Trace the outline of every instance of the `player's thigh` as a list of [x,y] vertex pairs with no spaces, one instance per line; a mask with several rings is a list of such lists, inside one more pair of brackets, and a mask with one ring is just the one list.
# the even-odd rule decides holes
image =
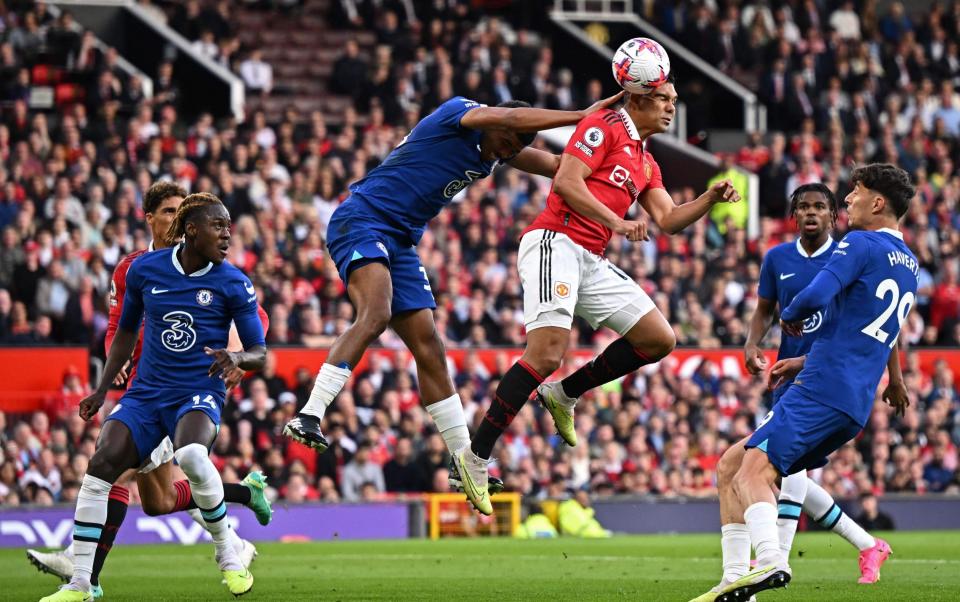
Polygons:
[[565,235],[549,230],[533,230],[522,237],[518,252],[517,265],[523,289],[524,319],[527,333],[543,327],[571,328],[581,284],[580,260],[584,251]]
[[96,450],[88,465],[87,471],[90,475],[111,483],[115,483],[126,470],[136,468],[140,463],[140,453],[134,438],[134,434],[125,422],[118,420],[107,420],[100,432],[96,446]]
[[426,271],[421,263],[415,247],[392,244],[391,248],[390,283],[392,288],[391,311],[392,315],[398,315],[407,312],[413,312],[424,309],[432,310],[436,308],[436,303]]
[[173,464],[170,460],[146,472],[139,472],[135,475],[144,511],[150,515],[160,515],[172,512],[176,504],[176,491],[173,485]]
[[721,457],[717,467],[717,475],[719,484],[726,485],[730,483],[742,464],[746,450],[745,445],[750,437],[744,437],[726,449]]
[[219,412],[215,420],[207,411],[199,409],[191,409],[180,415],[177,419],[172,439],[174,448],[178,450],[187,445],[198,443],[210,449],[218,433],[219,423]]
[[[588,256],[585,261],[583,282],[582,280],[576,313],[590,323],[593,328],[604,326],[622,335],[627,335],[640,320],[652,313],[659,315],[651,298],[628,276],[621,270],[608,261],[594,256]],[[661,315],[662,325],[653,318],[647,321],[656,328],[654,333],[636,336],[637,342],[630,341],[636,347],[640,347],[644,341],[655,342],[661,347],[668,335],[672,338],[672,331]]]
[[[624,336],[633,347],[647,354],[650,359],[659,359],[669,354],[676,345],[676,337],[673,329],[657,308],[648,309],[629,329]],[[618,310],[603,323],[613,329],[625,327],[638,313],[637,308],[646,308],[649,297],[641,290],[644,297],[637,302],[631,302]]]
[[358,262],[357,267],[349,272],[347,283],[347,294],[356,310],[358,318],[364,316],[368,318],[372,315],[381,316],[385,320],[389,320],[391,303],[393,295],[392,285],[391,268],[386,261],[375,260],[364,262]]
[[540,326],[527,332],[527,343],[522,358],[525,363],[536,371],[541,378],[547,378],[552,373],[559,368],[569,346],[571,329],[557,326]]

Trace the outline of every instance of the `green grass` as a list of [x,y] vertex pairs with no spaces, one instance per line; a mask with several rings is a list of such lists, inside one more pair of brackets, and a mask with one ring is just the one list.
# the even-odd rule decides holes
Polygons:
[[[256,578],[255,589],[242,600],[332,600],[571,600],[658,600],[687,601],[715,585],[720,575],[719,535],[661,535],[592,540],[567,539],[527,541],[500,539],[424,541],[420,540],[258,545],[260,555],[251,568]],[[919,601],[960,599],[960,531],[893,533],[887,538],[896,553],[882,569],[883,580],[874,586],[858,586],[857,553],[833,533],[798,534],[793,557],[794,582],[786,589],[759,595],[760,601],[852,601],[856,600]],[[212,545],[191,546],[119,546],[111,555],[102,578],[107,600],[230,600],[212,560]],[[36,600],[55,591],[58,582],[50,575],[40,574],[26,561],[23,550],[0,549],[0,575],[4,576],[1,600]]]

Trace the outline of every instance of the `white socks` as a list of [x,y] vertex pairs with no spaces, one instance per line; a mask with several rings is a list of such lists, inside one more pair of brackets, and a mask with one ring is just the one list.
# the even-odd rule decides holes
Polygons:
[[221,570],[242,570],[243,568],[229,538],[230,529],[225,520],[227,514],[224,499],[223,485],[219,474],[209,458],[207,448],[194,442],[175,451],[177,461],[189,480],[193,498],[200,510],[201,515],[214,541]]
[[780,549],[777,525],[777,506],[767,502],[758,502],[753,504],[745,510],[744,515],[745,520],[753,547],[756,551],[758,566],[774,565],[779,566],[785,565],[786,561]]
[[841,536],[854,546],[861,551],[871,548],[876,544],[875,539],[843,512],[830,495],[820,486],[812,480],[808,480],[808,489],[803,508],[804,512],[825,528],[830,529]]
[[437,428],[444,440],[451,454],[470,444],[470,438],[463,409],[461,399],[457,393],[450,397],[427,406],[426,409],[432,418]]
[[322,419],[327,408],[342,389],[351,374],[350,370],[338,367],[324,362],[317,376],[314,387],[307,403],[299,412]]
[[723,582],[734,582],[748,573],[751,550],[751,544],[750,535],[746,525],[735,523],[721,526],[721,541],[723,568]]
[[779,544],[785,558],[788,558],[796,532],[800,515],[807,492],[808,481],[806,469],[782,478],[781,489],[778,504],[778,514],[777,523],[779,535]]
[[[232,528],[228,530],[228,538],[230,543],[238,554],[243,550],[243,544],[242,540],[236,532]],[[209,527],[202,517],[200,510],[196,508],[187,510],[187,512],[193,520],[205,530],[209,531]]]
[[74,572],[70,585],[83,591],[89,591],[95,552],[107,517],[108,496],[113,484],[87,474],[83,478],[80,491],[77,498],[73,543]]

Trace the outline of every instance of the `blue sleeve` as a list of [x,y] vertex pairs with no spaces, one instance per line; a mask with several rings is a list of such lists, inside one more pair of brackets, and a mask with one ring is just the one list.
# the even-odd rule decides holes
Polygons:
[[840,293],[842,289],[840,282],[832,273],[822,269],[809,285],[796,295],[791,303],[781,313],[781,319],[786,322],[791,322],[807,318],[821,308],[830,304],[836,295]]
[[823,270],[833,275],[840,283],[841,289],[845,289],[859,278],[868,264],[870,251],[870,241],[864,232],[856,231],[847,234],[838,244]]
[[473,109],[481,106],[481,104],[457,95],[441,105],[435,112],[423,120],[428,121],[437,127],[452,129],[458,131],[462,129],[460,122],[464,114]]
[[129,331],[135,332],[139,329],[143,316],[144,308],[142,288],[143,280],[142,276],[138,268],[139,258],[131,264],[126,276],[126,285],[121,316],[118,324],[119,328]]
[[265,337],[262,324],[257,311],[258,306],[256,292],[252,284],[248,278],[240,273],[232,279],[227,290],[227,302],[240,339],[245,350],[251,349],[252,347],[265,345]]
[[772,253],[768,252],[764,258],[761,267],[758,288],[758,296],[762,298],[776,302],[778,298],[777,289],[776,271],[773,265],[773,260]]

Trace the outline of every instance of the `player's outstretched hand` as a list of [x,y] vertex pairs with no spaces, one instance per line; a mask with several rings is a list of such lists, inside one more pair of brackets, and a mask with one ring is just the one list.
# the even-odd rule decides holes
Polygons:
[[121,368],[114,380],[113,383],[116,386],[122,386],[127,380],[131,363],[128,359]]
[[797,337],[801,337],[803,334],[803,321],[786,322],[781,319],[780,322],[780,326],[783,331],[791,336]]
[[79,405],[79,415],[84,421],[88,421],[95,416],[104,403],[105,397],[105,393],[95,392],[82,400]]
[[882,395],[882,399],[889,405],[894,408],[896,416],[904,416],[906,408],[910,405],[910,401],[904,381],[895,382],[890,380]]
[[750,374],[755,375],[762,373],[767,367],[768,362],[761,349],[758,346],[752,345],[745,348],[745,362],[747,370]]
[[613,230],[616,233],[626,236],[628,240],[634,242],[650,240],[647,233],[647,226],[645,222],[636,220],[620,220]]
[[741,200],[741,197],[730,181],[725,179],[713,184],[708,191],[713,195],[714,202],[722,202],[735,203]]
[[774,390],[788,380],[796,376],[803,368],[805,361],[805,357],[800,357],[796,358],[789,358],[777,361],[773,366],[770,373],[769,390]]
[[212,349],[205,346],[204,351],[208,356],[212,356],[214,360],[209,369],[208,374],[211,378],[221,373],[221,379],[226,380],[226,377],[234,370],[239,368],[238,363],[237,354],[223,349]]
[[623,98],[624,92],[622,91],[612,96],[602,99],[589,106],[588,108],[581,110],[581,118],[587,117],[587,116],[600,110],[608,108]]

